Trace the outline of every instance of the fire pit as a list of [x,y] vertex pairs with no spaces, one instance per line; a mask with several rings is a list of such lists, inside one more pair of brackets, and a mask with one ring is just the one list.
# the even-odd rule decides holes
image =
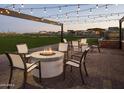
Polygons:
[[55,52],[50,48],[46,49],[43,49],[45,50],[41,51],[40,55],[45,56],[50,56],[55,54]]

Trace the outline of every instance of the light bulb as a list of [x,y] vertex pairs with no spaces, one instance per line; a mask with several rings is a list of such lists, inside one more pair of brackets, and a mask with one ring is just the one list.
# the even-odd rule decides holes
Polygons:
[[78,11],[80,11],[80,5],[78,3]]
[[107,11],[108,10],[108,6],[106,4],[105,10]]
[[77,16],[79,16],[78,10],[77,12]]
[[92,8],[90,8],[90,13],[92,13]]
[[97,3],[96,8],[99,8]]
[[62,12],[61,7],[59,7],[59,12]]
[[44,8],[44,13],[46,13],[46,8]]
[[32,8],[30,12],[32,15],[33,11]]
[[15,5],[13,3],[13,10],[15,10]]
[[21,5],[22,9],[24,6],[22,3]]

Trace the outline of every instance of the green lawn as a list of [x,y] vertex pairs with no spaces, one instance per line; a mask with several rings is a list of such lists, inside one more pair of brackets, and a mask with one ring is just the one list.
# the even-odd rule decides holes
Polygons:
[[[5,36],[3,37],[4,36],[0,37],[0,53],[11,52],[16,51],[16,45],[20,43],[26,43],[27,44],[29,48],[33,48],[42,46],[52,44],[59,43],[61,39],[60,37],[54,36],[50,37],[52,36],[48,37],[47,35],[47,37],[43,37],[42,35],[42,37],[32,36]],[[73,40],[78,38],[76,37],[64,37],[68,39],[66,40]]]
[[[48,37],[44,36],[45,37],[41,36],[43,37],[33,36],[3,36],[5,37],[1,36],[0,39],[0,54],[3,53],[8,52],[12,52],[16,51],[16,45],[20,43],[25,43],[27,44],[29,49],[32,48],[38,47],[42,46],[47,45],[58,43],[61,41],[61,38],[56,36],[46,36]],[[71,40],[75,40],[80,38],[81,37],[65,36],[67,37],[63,37],[70,41]],[[90,38],[86,41],[90,44],[96,43],[96,39]]]

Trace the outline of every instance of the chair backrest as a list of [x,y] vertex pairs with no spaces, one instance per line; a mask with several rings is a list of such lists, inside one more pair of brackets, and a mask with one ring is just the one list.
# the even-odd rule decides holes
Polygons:
[[83,44],[87,44],[87,39],[81,39],[80,43]]
[[85,52],[85,50],[89,47],[86,45],[82,46],[81,47],[81,51],[84,52]]
[[68,50],[68,44],[66,43],[59,43],[59,46],[58,51],[65,52],[69,51]]
[[28,49],[27,44],[20,44],[16,45],[18,52],[19,53],[25,54],[28,53]]
[[80,63],[85,63],[85,60],[88,52],[90,48],[88,46],[83,53],[80,60]]
[[79,45],[79,41],[72,41],[72,46],[74,47],[78,47]]
[[26,67],[26,62],[24,62],[20,55],[17,54],[7,53],[6,54],[9,60],[11,66],[14,67],[22,69],[25,69]]
[[67,40],[65,38],[63,39],[64,43],[67,43]]

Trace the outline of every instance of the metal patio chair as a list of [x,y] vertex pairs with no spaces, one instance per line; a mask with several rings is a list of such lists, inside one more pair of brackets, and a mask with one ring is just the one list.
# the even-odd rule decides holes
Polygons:
[[28,60],[27,63],[29,61],[30,57],[30,56],[27,44],[25,43],[21,43],[23,44],[18,44],[16,45],[17,51],[20,55],[21,53],[21,55],[24,59]]
[[[79,69],[80,73],[82,82],[82,84],[85,84],[82,72],[82,63],[87,77],[88,75],[88,74],[85,63],[86,56],[89,50],[89,46],[82,54],[81,56],[76,55],[72,55],[72,59],[69,59],[64,65],[64,78],[65,80],[65,75],[66,67],[67,65],[71,66],[71,70],[72,72],[72,67],[80,68]],[[76,57],[80,59],[79,61],[74,59],[73,57]]]
[[65,53],[64,54],[64,61],[68,59],[68,44],[66,43],[59,43],[58,51]]
[[[26,63],[25,60],[23,60],[21,56],[18,54],[10,53],[6,53],[7,58],[8,57],[10,64],[10,75],[8,84],[11,84],[11,82],[13,74],[13,70],[18,69],[25,71],[24,72],[23,88],[25,88],[26,83],[27,79],[27,74],[37,67],[39,67],[39,79],[41,83],[41,67],[39,66],[41,66],[39,61],[30,63]],[[10,88],[10,86],[7,87]]]

